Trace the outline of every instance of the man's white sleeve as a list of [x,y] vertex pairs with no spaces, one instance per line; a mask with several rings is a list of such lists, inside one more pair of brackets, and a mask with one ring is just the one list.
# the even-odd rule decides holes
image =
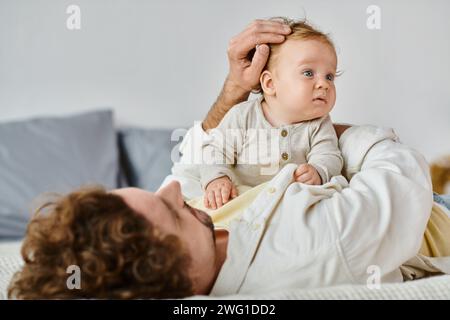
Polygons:
[[369,277],[371,272],[378,272],[384,281],[401,280],[398,268],[406,261],[418,253],[431,211],[432,203],[432,186],[427,163],[420,153],[400,143],[393,130],[371,126],[361,126],[348,128],[343,134],[339,141],[344,161],[344,171],[349,181],[349,187],[327,200],[329,214],[339,236],[342,256],[347,262],[349,270],[357,282],[365,282]]
[[185,135],[179,147],[179,150],[181,157],[178,162],[174,163],[171,175],[167,176],[159,188],[161,188],[173,181],[178,181],[181,185],[182,192],[185,199],[190,199],[204,195],[200,181],[200,168],[203,162],[202,155],[202,149],[205,144],[209,143],[211,137],[204,131],[200,122],[196,122],[193,127],[190,128]]

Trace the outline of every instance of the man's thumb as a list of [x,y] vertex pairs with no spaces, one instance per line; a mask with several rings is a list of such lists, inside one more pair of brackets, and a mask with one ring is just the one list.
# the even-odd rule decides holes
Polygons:
[[270,50],[268,45],[266,44],[262,44],[257,47],[256,51],[252,60],[252,68],[259,73],[261,73],[268,59]]

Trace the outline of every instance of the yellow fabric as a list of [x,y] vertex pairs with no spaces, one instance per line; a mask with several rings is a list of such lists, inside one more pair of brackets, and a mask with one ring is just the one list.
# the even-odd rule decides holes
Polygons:
[[[239,196],[227,203],[219,209],[213,210],[205,208],[203,202],[203,197],[198,197],[188,201],[188,204],[195,208],[205,211],[210,215],[216,228],[221,228],[228,229],[230,222],[239,217],[250,205],[267,184],[267,182],[252,188],[247,186],[238,186],[238,192]],[[425,256],[432,257],[437,257],[450,256],[450,219],[444,211],[438,205],[434,203],[432,209],[431,215],[429,220],[427,226],[419,253]]]
[[440,206],[434,203],[432,209],[431,215],[426,228],[421,248],[419,253],[425,256],[432,257],[439,257],[450,256],[450,219]]
[[250,205],[264,188],[268,182],[266,182],[252,188],[248,186],[237,186],[239,196],[230,201],[220,208],[215,210],[208,209],[204,206],[203,197],[198,197],[191,200],[187,202],[190,206],[204,211],[208,213],[211,217],[216,228],[222,228],[227,229],[231,221],[239,217]]

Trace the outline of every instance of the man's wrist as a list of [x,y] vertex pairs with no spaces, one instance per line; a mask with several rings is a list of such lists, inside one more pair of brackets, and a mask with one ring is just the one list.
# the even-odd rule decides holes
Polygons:
[[225,104],[230,106],[229,109],[233,106],[243,101],[247,100],[252,89],[244,88],[235,82],[232,78],[228,76],[225,81],[222,92],[220,93],[223,95],[224,101]]
[[247,90],[241,87],[234,82],[228,77],[227,78],[224,84],[219,96],[214,104],[209,111],[206,117],[202,123],[202,127],[204,131],[206,131],[215,128],[220,122],[228,111],[235,105],[239,103],[247,100],[251,90]]

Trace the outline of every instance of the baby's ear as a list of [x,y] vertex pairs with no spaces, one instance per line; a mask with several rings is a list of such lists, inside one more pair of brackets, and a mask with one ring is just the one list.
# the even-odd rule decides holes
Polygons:
[[273,81],[273,77],[270,71],[266,70],[265,70],[261,73],[260,80],[261,88],[264,93],[265,94],[271,96],[275,95],[276,91],[275,90],[274,82]]

